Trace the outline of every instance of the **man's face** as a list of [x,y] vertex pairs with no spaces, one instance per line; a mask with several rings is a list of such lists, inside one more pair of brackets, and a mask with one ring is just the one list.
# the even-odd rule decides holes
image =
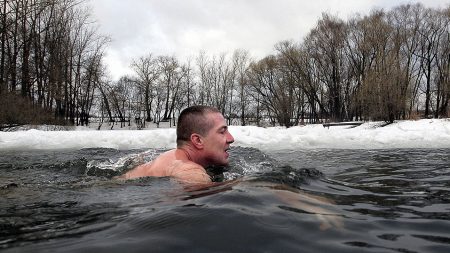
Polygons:
[[204,138],[204,142],[205,160],[209,162],[209,165],[216,165],[223,166],[228,165],[228,160],[229,154],[228,152],[230,144],[234,142],[234,138],[229,132],[224,117],[219,113],[208,113],[207,115],[208,121],[213,121],[213,126]]

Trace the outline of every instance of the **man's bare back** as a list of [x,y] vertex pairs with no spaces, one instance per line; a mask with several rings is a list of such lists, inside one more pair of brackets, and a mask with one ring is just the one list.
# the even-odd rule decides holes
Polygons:
[[181,181],[189,183],[210,183],[211,180],[205,169],[200,165],[191,161],[186,152],[181,149],[176,149],[165,152],[156,158],[156,159],[149,163],[143,164],[121,176],[121,178],[128,179],[147,176],[162,177],[173,177]]

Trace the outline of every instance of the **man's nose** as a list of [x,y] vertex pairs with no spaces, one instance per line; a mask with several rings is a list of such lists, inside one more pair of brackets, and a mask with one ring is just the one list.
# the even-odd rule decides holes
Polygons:
[[228,132],[227,141],[227,143],[233,143],[234,142],[234,138],[231,134],[231,133]]

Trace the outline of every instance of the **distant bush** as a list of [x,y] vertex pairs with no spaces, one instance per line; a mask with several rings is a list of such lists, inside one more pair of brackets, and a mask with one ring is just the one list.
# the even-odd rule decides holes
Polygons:
[[55,118],[54,113],[50,110],[46,110],[37,105],[35,105],[27,98],[17,95],[9,93],[1,94],[0,105],[0,128],[29,124],[39,125],[40,124],[45,124],[64,125],[64,120]]

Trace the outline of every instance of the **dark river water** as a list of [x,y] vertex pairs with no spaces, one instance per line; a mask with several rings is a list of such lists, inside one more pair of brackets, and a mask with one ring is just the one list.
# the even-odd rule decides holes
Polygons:
[[232,164],[226,169],[210,169],[218,183],[208,188],[198,189],[188,188],[168,178],[145,178],[125,181],[112,178],[142,161],[150,160],[163,150],[141,150],[87,149],[72,151],[0,151],[0,252],[450,252],[450,149],[334,150],[270,151],[265,153],[253,148],[235,147],[231,153]]

